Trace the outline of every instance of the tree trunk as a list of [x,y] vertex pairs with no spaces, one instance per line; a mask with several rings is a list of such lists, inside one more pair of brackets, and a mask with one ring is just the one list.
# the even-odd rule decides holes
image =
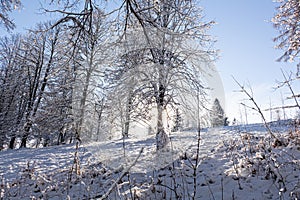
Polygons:
[[129,120],[126,119],[124,127],[123,137],[126,138],[130,137],[129,136],[129,124],[130,126]]
[[156,140],[156,144],[157,150],[163,149],[168,143],[168,137],[164,129],[163,120],[162,113],[163,115],[163,106],[161,104],[157,104],[157,127]]
[[9,143],[9,149],[14,149],[15,139],[16,141],[16,136],[12,136]]
[[4,139],[5,141],[4,137],[5,138],[4,134],[0,133],[0,152],[3,148],[4,150]]
[[27,144],[27,142],[28,134],[26,133],[22,136],[20,148],[26,148]]
[[86,115],[86,103],[88,99],[89,90],[91,78],[93,74],[94,68],[94,45],[92,45],[90,55],[88,62],[88,69],[86,69],[86,75],[85,80],[83,84],[83,88],[82,95],[80,101],[79,114],[80,112],[79,119],[79,120],[77,124],[75,138],[80,142],[81,142],[82,132],[86,130],[83,129],[84,125],[85,119],[84,119]]
[[22,137],[21,142],[20,148],[26,148],[28,136],[29,136],[29,132],[31,128],[32,124],[33,123],[29,120],[28,119],[24,126],[24,133]]
[[100,110],[96,110],[97,114],[98,114],[97,125],[96,142],[98,142],[100,133],[101,123],[102,118],[103,106],[103,100],[102,98]]
[[64,144],[65,144],[66,131],[64,127],[61,127],[59,133],[58,138],[57,145]]
[[130,120],[131,120],[130,117],[131,112],[132,108],[132,98],[133,94],[132,93],[132,88],[128,95],[127,106],[126,104],[125,119],[124,128],[123,137],[128,138],[129,134]]

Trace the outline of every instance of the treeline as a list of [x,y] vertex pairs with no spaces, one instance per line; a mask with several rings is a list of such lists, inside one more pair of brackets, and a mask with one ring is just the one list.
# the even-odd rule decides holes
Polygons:
[[[202,79],[203,63],[211,62],[216,55],[211,46],[213,42],[206,32],[214,22],[204,22],[202,12],[197,3],[191,1],[179,0],[177,1],[124,1],[114,10],[106,9],[95,1],[85,1],[84,5],[73,2],[50,1],[60,7],[54,10],[44,9],[48,12],[55,12],[58,18],[52,21],[41,23],[26,33],[0,38],[0,149],[7,145],[12,149],[18,147],[28,147],[30,141],[35,141],[34,146],[43,146],[60,144],[77,140],[102,140],[117,132],[128,138],[130,123],[136,121],[146,124],[155,117],[156,124],[150,129],[156,130],[156,144],[158,149],[163,147],[168,142],[163,117],[168,110],[176,111],[181,110],[191,111],[191,97],[198,100],[198,107],[205,107],[206,90]],[[82,10],[78,9],[82,5]]]

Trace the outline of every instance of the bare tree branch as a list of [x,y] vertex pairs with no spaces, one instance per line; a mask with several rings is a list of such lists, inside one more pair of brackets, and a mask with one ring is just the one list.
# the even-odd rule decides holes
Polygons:
[[244,86],[242,86],[232,75],[232,77],[237,84],[241,89],[241,90],[249,99],[254,105],[256,107],[252,108],[252,109],[256,110],[260,115],[264,123],[264,124],[272,138],[274,138],[278,141],[280,141],[273,133],[270,128],[265,118],[263,113],[262,112],[262,111],[255,100],[254,99],[253,95],[252,95],[246,90]]
[[123,171],[121,174],[114,182],[108,190],[104,195],[96,195],[96,196],[92,198],[94,199],[95,198],[99,198],[101,200],[107,199],[111,193],[115,188],[121,180],[131,169],[137,162],[143,152],[144,148],[140,148],[142,149],[140,150],[138,155],[132,163],[124,170]]

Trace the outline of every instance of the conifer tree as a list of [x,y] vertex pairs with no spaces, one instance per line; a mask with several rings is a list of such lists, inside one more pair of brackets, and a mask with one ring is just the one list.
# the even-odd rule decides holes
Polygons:
[[224,111],[220,104],[219,100],[216,98],[214,101],[211,112],[211,125],[212,127],[216,127],[223,126],[224,124],[225,117],[224,115]]

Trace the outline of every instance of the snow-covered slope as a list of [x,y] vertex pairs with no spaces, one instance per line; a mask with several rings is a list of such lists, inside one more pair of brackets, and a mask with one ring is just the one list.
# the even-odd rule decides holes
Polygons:
[[187,131],[171,133],[169,146],[161,152],[155,152],[155,135],[146,136],[142,139],[138,138],[129,138],[125,140],[114,140],[77,146],[75,144],[37,149],[29,149],[11,150],[0,152],[0,194],[2,199],[139,199],[254,199],[293,199],[300,198],[300,133],[285,124],[273,128],[281,143],[269,138],[269,135],[261,124],[242,126],[202,130],[200,144],[198,150],[198,131]]

